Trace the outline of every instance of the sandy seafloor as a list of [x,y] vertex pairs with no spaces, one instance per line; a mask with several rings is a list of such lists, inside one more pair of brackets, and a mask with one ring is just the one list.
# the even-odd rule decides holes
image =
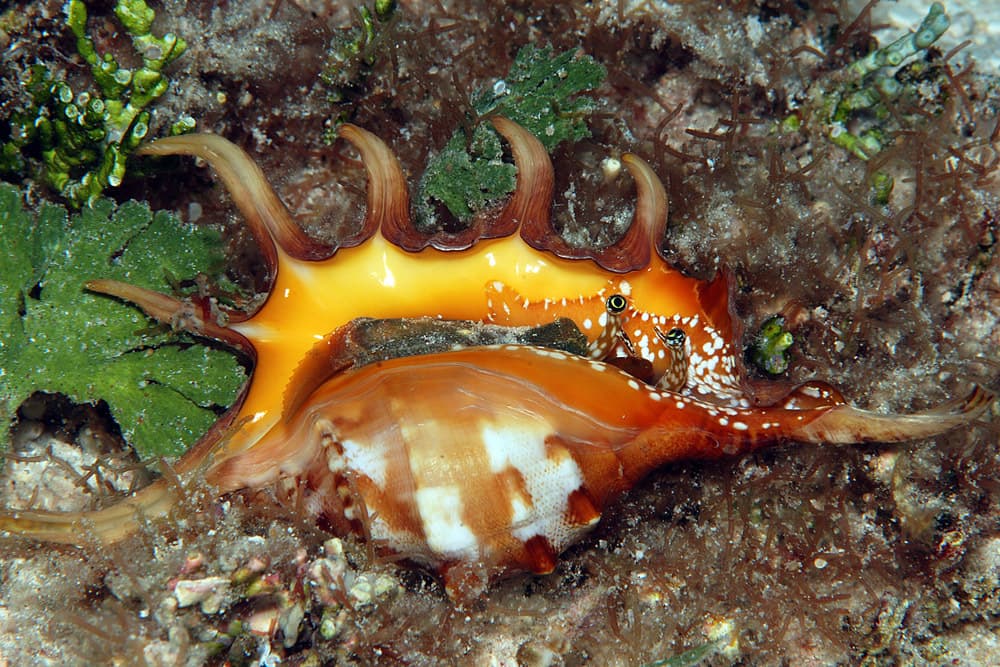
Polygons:
[[[0,665],[131,664],[654,665],[1000,664],[1000,458],[995,405],[985,421],[938,438],[897,446],[780,448],[717,464],[687,463],[663,469],[610,509],[594,535],[567,551],[553,575],[509,578],[467,608],[455,609],[432,577],[372,555],[355,539],[334,540],[268,500],[268,491],[219,499],[196,487],[168,526],[143,526],[135,538],[115,547],[56,548],[6,539],[0,542]],[[836,91],[839,68],[865,52],[867,22],[848,28],[863,3],[690,2],[561,3],[401,2],[403,44],[354,91],[349,118],[388,140],[413,178],[455,127],[467,91],[502,77],[517,47],[530,42],[586,51],[610,68],[586,142],[556,152],[556,217],[571,239],[603,238],[597,221],[631,205],[629,186],[600,188],[600,161],[628,149],[647,158],[669,184],[671,208],[666,257],[687,271],[706,277],[723,264],[737,275],[736,311],[750,332],[774,312],[787,315],[796,339],[789,380],[823,378],[842,388],[849,401],[875,411],[912,411],[955,397],[973,380],[997,383],[1000,276],[997,248],[1000,13],[995,3],[947,3],[953,26],[939,44],[942,55],[969,39],[935,80],[920,82],[884,123],[893,138],[876,161],[897,183],[885,206],[870,202],[864,162],[833,146],[818,112],[792,137],[770,131],[793,108],[815,109],[809,86]],[[170,0],[157,4],[156,30],[181,33],[191,46],[170,72],[174,85],[158,106],[153,135],[180,112],[195,116],[199,130],[227,135],[254,155],[309,232],[330,239],[358,220],[364,174],[319,139],[331,109],[317,77],[331,36],[352,18],[346,7],[318,0],[208,4]],[[127,184],[121,194],[179,210],[181,217],[230,225],[234,278],[260,288],[234,209],[209,176],[187,161],[176,179]],[[16,95],[15,70],[37,59],[66,63],[73,46],[62,30],[61,2],[13,3],[27,20],[5,34],[4,94]],[[74,509],[89,501],[51,459],[5,467],[0,488],[5,503]],[[75,443],[62,443],[28,417],[17,428],[19,454],[51,452],[78,469],[109,446],[99,429],[79,428]],[[882,41],[920,23],[926,4],[884,2],[874,13]],[[114,32],[110,3],[93,3],[98,30]]]

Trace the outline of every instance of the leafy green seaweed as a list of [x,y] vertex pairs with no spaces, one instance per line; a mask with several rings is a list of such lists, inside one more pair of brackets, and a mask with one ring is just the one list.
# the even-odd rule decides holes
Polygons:
[[606,69],[590,57],[571,50],[554,56],[551,47],[539,48],[528,44],[519,51],[506,78],[490,87],[479,91],[472,98],[473,107],[479,116],[502,115],[530,130],[550,152],[559,144],[567,140],[574,141],[590,136],[585,120],[594,109],[594,102],[588,97],[577,97],[580,93],[598,88],[606,76]]
[[[551,48],[527,45],[519,51],[507,77],[471,95],[472,107],[479,118],[502,115],[523,126],[538,138],[550,153],[562,141],[575,141],[590,135],[585,120],[594,108],[593,101],[578,94],[599,87],[607,71],[591,57],[570,50],[554,56]],[[442,204],[459,220],[467,221],[490,202],[513,191],[516,182],[514,165],[503,162],[502,144],[497,134],[488,124],[478,123],[470,138],[463,130],[457,130],[443,150],[430,161],[421,180],[417,201],[418,225],[427,230],[435,225],[435,202]]]
[[466,221],[492,201],[512,192],[516,184],[516,167],[501,160],[502,150],[499,138],[491,128],[481,125],[474,130],[473,149],[467,150],[465,135],[458,131],[449,141],[443,150],[432,159],[421,181],[421,205],[418,209],[422,223],[430,216],[429,203],[432,199],[441,202],[459,220]]
[[62,394],[79,403],[106,401],[123,434],[142,457],[178,456],[218,418],[218,411],[233,403],[247,375],[233,354],[199,344],[193,338],[157,327],[136,307],[85,290],[82,283],[87,279],[110,278],[169,293],[172,280],[185,280],[222,265],[217,231],[183,225],[171,213],[150,211],[147,205],[131,202],[116,207],[109,199],[99,199],[70,217],[63,208],[47,204],[34,214],[24,209],[18,189],[0,183],[0,303],[0,449],[8,446],[9,428],[20,404],[36,391]]

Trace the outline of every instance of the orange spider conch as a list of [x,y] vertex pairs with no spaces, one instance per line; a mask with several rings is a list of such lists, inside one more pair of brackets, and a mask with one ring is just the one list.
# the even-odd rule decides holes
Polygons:
[[[962,399],[913,415],[882,415],[854,409],[829,385],[813,381],[764,406],[744,394],[737,358],[739,330],[729,310],[729,285],[724,274],[707,283],[683,276],[665,263],[657,252],[667,218],[667,194],[650,166],[633,154],[621,158],[638,191],[632,227],[619,242],[598,252],[570,247],[548,225],[554,177],[547,153],[530,133],[509,120],[494,117],[492,124],[507,141],[518,169],[517,189],[501,209],[459,234],[422,235],[411,225],[407,189],[400,164],[380,139],[350,124],[340,134],[360,152],[368,174],[367,214],[358,232],[336,250],[309,239],[292,219],[257,167],[243,151],[217,135],[190,135],[159,140],[140,149],[146,155],[195,154],[216,169],[262,248],[273,280],[266,302],[254,313],[225,312],[224,322],[190,314],[188,303],[114,281],[92,281],[90,289],[133,301],[153,317],[241,348],[256,365],[240,402],[175,465],[182,480],[201,474],[222,493],[271,486],[295,491],[300,506],[338,532],[355,532],[440,574],[452,599],[474,598],[495,577],[516,571],[550,572],[562,550],[593,528],[608,504],[654,468],[682,459],[732,456],[785,439],[819,443],[894,441],[927,437],[971,422],[995,399],[979,386]],[[0,514],[0,528],[19,535],[60,542],[75,542],[82,523],[104,540],[119,539],[134,529],[134,517],[164,515],[175,501],[175,489],[162,480],[109,509],[76,515],[28,511]],[[408,327],[433,323],[463,331],[489,323],[506,332],[515,326],[537,327],[569,319],[585,340],[575,350],[533,346],[520,333],[497,345],[453,343],[394,353]],[[363,326],[376,336],[358,344]],[[388,343],[389,351],[371,356],[372,348]]]

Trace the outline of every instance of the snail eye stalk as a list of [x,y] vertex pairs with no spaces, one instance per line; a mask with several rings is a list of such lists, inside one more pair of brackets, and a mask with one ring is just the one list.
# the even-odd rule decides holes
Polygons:
[[626,298],[620,294],[613,294],[606,300],[606,308],[609,313],[613,315],[621,314],[627,307],[628,303]]
[[663,342],[670,347],[675,349],[683,347],[687,338],[686,332],[679,328],[673,328],[663,335],[662,337]]

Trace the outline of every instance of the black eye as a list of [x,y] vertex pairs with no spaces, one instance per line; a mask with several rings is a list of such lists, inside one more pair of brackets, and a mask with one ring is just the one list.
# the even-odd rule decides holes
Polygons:
[[627,308],[627,301],[625,297],[619,294],[613,294],[606,300],[606,308],[609,313],[616,315],[621,313]]
[[664,342],[669,346],[675,348],[683,347],[686,340],[686,334],[681,328],[671,328],[663,337]]

